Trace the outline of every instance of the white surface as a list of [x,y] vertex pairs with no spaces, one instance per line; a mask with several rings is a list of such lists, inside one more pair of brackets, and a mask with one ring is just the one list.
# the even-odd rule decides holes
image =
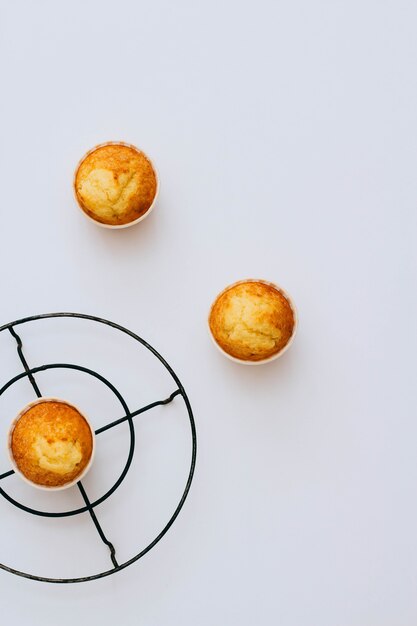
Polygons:
[[[1,155],[1,320],[5,322],[28,314],[57,310],[76,310],[104,316],[129,326],[158,347],[181,376],[195,410],[200,444],[195,484],[181,516],[163,541],[139,563],[111,578],[84,585],[63,587],[38,584],[0,572],[1,624],[41,626],[85,624],[140,626],[282,625],[287,626],[414,626],[417,621],[417,485],[415,396],[416,310],[415,281],[416,184],[416,4],[410,0],[258,2],[125,1],[13,2],[1,1],[0,58],[2,80]],[[212,346],[205,325],[207,309],[216,293],[229,283],[249,275],[277,281],[293,295],[301,318],[295,346],[281,359],[262,368],[244,368],[223,358]],[[70,181],[78,159],[94,144],[115,138],[138,144],[154,159],[162,180],[159,205],[150,217],[136,227],[117,233],[89,224],[74,206]],[[62,528],[61,540],[43,541],[45,527],[16,513],[5,557],[19,561],[23,544],[33,531],[31,559],[42,567],[42,551],[71,554],[77,534],[70,524]],[[19,367],[8,337],[1,340],[3,359]],[[36,363],[40,348],[35,334],[27,357]],[[135,523],[133,515],[121,524],[123,538]],[[10,514],[7,502],[0,502],[0,521]],[[87,517],[79,530],[95,538]],[[112,517],[110,501],[101,514]],[[173,482],[180,475],[173,461]]]

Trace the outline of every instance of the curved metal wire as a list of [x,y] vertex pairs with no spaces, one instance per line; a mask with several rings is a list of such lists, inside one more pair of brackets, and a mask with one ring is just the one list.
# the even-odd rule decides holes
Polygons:
[[[133,458],[135,443],[135,434],[133,421],[127,405],[124,399],[118,390],[107,380],[101,375],[88,368],[72,364],[49,364],[30,369],[16,376],[8,381],[0,390],[0,398],[11,385],[25,377],[29,377],[34,374],[44,370],[64,368],[76,370],[88,373],[102,382],[114,393],[120,402],[127,416],[122,420],[127,420],[129,424],[130,440],[130,444],[128,456],[126,463],[120,476],[111,488],[102,496],[91,504],[91,508],[94,508],[110,497],[123,481],[130,467]],[[12,504],[24,511],[36,515],[46,517],[67,517],[83,513],[89,510],[88,506],[68,511],[60,512],[48,512],[36,510],[18,502],[9,495],[4,489],[0,487],[0,494]]]
[[[176,383],[178,388],[167,400],[159,401],[130,414],[122,396],[111,383],[92,370],[71,364],[51,364],[29,369],[21,351],[19,354],[26,371],[5,384],[0,391],[0,395],[14,382],[27,376],[33,385],[33,374],[39,371],[59,367],[67,367],[84,371],[96,377],[107,385],[116,395],[124,406],[126,413],[124,417],[99,430],[100,432],[127,420],[133,432],[133,451],[134,449],[134,428],[131,416],[158,405],[165,404],[177,395],[181,395],[186,407],[191,430],[192,448],[190,467],[184,491],[176,508],[169,520],[157,536],[143,550],[127,561],[117,565],[113,545],[104,537],[103,541],[108,545],[112,555],[113,568],[90,576],[74,578],[53,578],[38,576],[12,568],[0,563],[0,569],[25,578],[42,582],[66,584],[91,581],[108,576],[124,569],[140,559],[152,549],[162,538],[172,525],[179,514],[189,493],[195,470],[197,447],[197,438],[194,418],[190,402],[183,386],[175,372],[160,354],[153,347],[140,337],[128,329],[111,321],[91,315],[67,312],[58,312],[27,317],[1,326],[0,331],[9,330],[14,337],[14,327],[37,320],[55,318],[76,318],[88,320],[109,326],[129,336],[141,344],[153,354],[164,366]],[[81,513],[88,510],[100,533],[101,529],[92,507],[98,505],[111,495],[123,479],[130,466],[131,458],[125,473],[113,487],[103,497],[91,504],[85,496],[86,507],[73,512],[67,512],[63,514],[47,514],[48,517],[61,517]],[[12,474],[12,471],[0,475],[0,479]],[[29,507],[12,502],[24,510]],[[18,342],[18,349],[22,350],[22,344]],[[44,515],[33,510],[27,512]],[[6,498],[11,501],[10,495]],[[81,486],[79,491],[83,492]],[[0,489],[0,493],[4,491]]]

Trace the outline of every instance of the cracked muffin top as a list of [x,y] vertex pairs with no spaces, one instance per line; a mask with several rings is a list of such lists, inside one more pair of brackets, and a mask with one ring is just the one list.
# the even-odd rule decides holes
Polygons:
[[77,200],[80,206],[87,215],[96,221],[106,225],[117,226],[125,225],[135,221],[145,215],[153,203],[157,192],[157,176],[152,164],[146,155],[134,147],[120,143],[101,145],[88,153],[78,166],[75,176],[74,185]]
[[34,404],[25,411],[17,421],[11,435],[10,447],[12,455],[18,469],[28,480],[38,485],[48,487],[61,487],[70,482],[74,481],[85,469],[91,458],[93,450],[93,436],[89,425],[86,420],[76,408],[62,401],[45,400]]
[[229,287],[218,296],[211,309],[209,317],[209,326],[214,339],[221,349],[231,356],[245,361],[259,361],[270,358],[279,352],[287,345],[293,334],[295,326],[295,315],[290,303],[283,293],[269,283],[250,280],[237,283]]

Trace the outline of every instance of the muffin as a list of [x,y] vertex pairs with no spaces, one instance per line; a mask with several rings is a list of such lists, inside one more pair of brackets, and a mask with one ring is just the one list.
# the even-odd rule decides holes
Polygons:
[[277,356],[288,346],[294,336],[296,325],[296,316],[295,311],[288,297],[276,285],[259,280],[246,280],[234,284],[224,290],[217,298],[212,306],[209,317],[209,325],[211,333],[218,347],[228,355],[236,359],[248,362],[258,362],[270,359]]
[[157,175],[151,162],[145,154],[133,146],[121,143],[109,143],[98,146],[87,154],[80,163],[75,173],[74,186],[77,201],[81,208],[90,218],[106,226],[121,227],[140,221],[150,210],[157,195],[158,185]]
[[10,453],[18,471],[29,481],[39,486],[51,488],[61,488],[76,481],[86,470],[92,458],[94,444],[92,431],[86,419],[75,407],[65,402],[53,399],[41,399],[30,405],[20,414],[15,422],[10,435]]

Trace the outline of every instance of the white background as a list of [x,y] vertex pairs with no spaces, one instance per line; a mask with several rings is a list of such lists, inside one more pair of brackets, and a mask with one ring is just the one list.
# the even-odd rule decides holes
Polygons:
[[[196,416],[200,446],[195,481],[180,518],[159,545],[138,563],[110,578],[82,585],[52,586],[21,579],[0,571],[1,624],[41,626],[85,624],[140,626],[282,625],[287,626],[414,626],[417,622],[417,486],[415,394],[416,313],[415,250],[416,217],[417,8],[413,0],[220,1],[1,1],[0,37],[1,89],[1,323],[39,312],[72,310],[96,314],[128,326],[155,345],[176,369],[189,394]],[[246,367],[228,361],[212,347],[206,329],[206,315],[214,295],[231,281],[259,276],[279,283],[292,294],[300,314],[299,335],[285,357],[263,367]],[[71,186],[74,167],[85,151],[99,142],[119,139],[134,143],[149,153],[161,174],[159,205],[146,221],[126,231],[110,232],[88,222],[74,205]],[[39,520],[22,521],[24,515],[2,500],[0,510],[1,533],[7,533],[7,559],[19,561],[24,540],[18,531],[24,522],[34,555],[72,554],[76,534],[68,528],[61,541],[38,541]],[[20,371],[10,341],[1,354],[13,373]],[[32,347],[31,364],[37,361],[36,332]],[[169,472],[179,477],[174,459]]]

